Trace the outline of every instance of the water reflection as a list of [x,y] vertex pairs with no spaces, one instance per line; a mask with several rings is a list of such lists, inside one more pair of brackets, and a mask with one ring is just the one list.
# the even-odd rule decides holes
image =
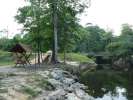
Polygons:
[[[97,100],[133,100],[133,71],[132,73],[126,72],[115,71],[111,71],[99,70],[100,71],[88,72],[82,73],[81,78],[82,83],[84,83],[87,87],[88,85],[88,89],[86,91],[89,95],[93,96]],[[122,87],[124,88],[121,88]]]
[[126,95],[126,90],[124,88],[116,87],[116,94],[112,94],[112,92],[108,92],[107,94],[104,94],[102,98],[99,98],[99,97],[94,100],[129,100],[127,99],[125,93]]

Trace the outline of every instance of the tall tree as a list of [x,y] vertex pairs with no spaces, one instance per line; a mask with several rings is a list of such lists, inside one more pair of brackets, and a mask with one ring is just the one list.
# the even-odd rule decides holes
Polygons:
[[[57,38],[58,36],[59,38],[59,34],[63,34],[63,32],[64,28],[67,32],[65,33],[72,33],[72,31],[74,31],[72,26],[76,24],[71,24],[77,22],[78,20],[76,16],[78,15],[76,14],[82,13],[87,6],[86,5],[83,1],[82,3],[81,0],[30,0],[30,5],[24,7],[19,9],[19,11],[16,17],[19,23],[23,24],[27,32],[30,33],[34,35],[36,41],[36,37],[40,34],[40,37],[51,37],[48,39],[52,39],[53,41],[52,45],[53,44],[52,48],[53,52],[53,62],[57,63],[57,56],[59,45],[58,47],[59,42],[58,44],[59,39]],[[65,28],[66,22],[70,24],[67,24],[69,28]],[[35,18],[33,18],[33,15],[35,12],[36,14]],[[31,9],[34,8],[34,11]],[[40,5],[38,4],[40,1]],[[38,20],[39,18],[39,22],[38,24]],[[37,33],[38,34],[33,34],[35,33]],[[66,17],[70,16],[69,17],[69,18]],[[37,31],[38,29],[39,31],[39,32]],[[60,36],[64,36],[62,35],[60,35]],[[63,24],[64,22],[65,24]],[[71,32],[70,30],[71,28]],[[39,16],[41,17],[38,17]]]
[[91,26],[85,27],[85,28],[80,26],[79,28],[79,32],[82,32],[82,34],[78,42],[77,43],[77,48],[76,46],[77,51],[88,53],[89,52],[95,52],[93,53],[104,51],[105,47],[105,42],[104,44],[105,39],[104,41],[105,35],[106,34],[108,33],[103,29],[98,26]]
[[121,35],[114,40],[116,41],[111,42],[107,47],[109,48],[107,48],[110,53],[111,53],[114,58],[114,60],[117,60],[122,59],[126,64],[130,62],[131,64],[132,62],[133,48],[133,30],[131,25],[125,24],[123,25],[122,26]]
[[52,4],[52,8],[53,14],[52,13],[53,17],[52,15],[53,21],[53,38],[54,36],[53,41],[53,52],[52,59],[53,63],[57,63],[58,61],[57,57],[58,51],[58,39],[57,38],[58,28],[57,24],[58,26],[58,21],[57,10],[57,6],[58,0],[53,0]]

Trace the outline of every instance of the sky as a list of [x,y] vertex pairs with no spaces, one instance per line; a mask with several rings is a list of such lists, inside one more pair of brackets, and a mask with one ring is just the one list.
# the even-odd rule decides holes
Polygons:
[[[8,33],[9,31],[9,37],[11,37],[15,35],[18,31],[20,31],[21,26],[17,24],[14,18],[14,17],[17,13],[17,9],[20,7],[24,6],[25,4],[24,0],[0,0],[0,30],[6,29],[5,28],[9,30]],[[8,34],[1,34],[0,32],[0,38],[1,36],[5,36]]]
[[127,23],[133,25],[133,12],[132,14],[133,6],[133,0],[92,0],[92,2],[91,6],[86,12],[86,17],[85,15],[81,16],[82,22],[81,20],[82,25],[85,25],[86,22],[93,23],[94,25],[98,25],[103,28],[107,30],[112,30],[114,31],[114,35],[120,35],[121,25]]
[[[97,25],[106,30],[113,30],[114,34],[113,32],[114,35],[119,35],[120,33],[121,25],[125,23],[133,24],[133,12],[132,14],[133,6],[133,0],[92,0],[90,8],[86,9],[85,13],[80,16],[81,21],[80,22],[84,27],[86,24],[87,23],[92,23],[92,25]],[[9,37],[11,37],[15,35],[17,33],[19,33],[21,26],[17,24],[17,23],[14,18],[15,14],[16,16],[17,10],[18,8],[24,6],[25,4],[24,0],[0,0],[0,30],[1,30],[5,28],[9,30]],[[2,35],[0,32],[0,36]]]

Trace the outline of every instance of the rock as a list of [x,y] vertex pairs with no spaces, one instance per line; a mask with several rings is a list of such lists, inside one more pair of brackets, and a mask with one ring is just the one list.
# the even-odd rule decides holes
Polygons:
[[64,100],[64,96],[65,98],[66,93],[63,89],[59,89],[55,91],[54,91],[47,96],[49,97],[45,100]]
[[74,79],[68,78],[64,78],[63,83],[69,86],[75,82]]
[[128,70],[130,66],[130,63],[128,61],[124,60],[121,58],[113,62],[113,66],[114,64],[113,68],[117,70]]
[[77,97],[74,93],[69,93],[66,95],[67,99],[65,100],[81,100],[81,99]]
[[[46,71],[37,71],[37,73],[38,74],[30,73],[30,74],[26,72],[21,74],[18,74],[18,76],[14,76],[2,79],[1,82],[4,83],[4,87],[7,88],[9,87],[14,90],[10,91],[10,95],[12,96],[12,95],[16,98],[20,97],[18,96],[16,96],[16,94],[21,96],[21,98],[23,97],[24,99],[20,99],[23,100],[28,100],[26,98],[30,96],[32,100],[93,100],[91,96],[90,96],[86,93],[85,93],[84,89],[86,89],[86,86],[82,84],[79,83],[77,79],[77,81],[74,80],[76,79],[75,76],[66,71],[62,70],[58,68],[53,68]],[[21,92],[23,93],[16,92],[24,89],[29,89],[37,93],[36,97],[32,97],[32,95],[31,94],[26,92],[25,93]],[[43,88],[43,85],[46,86],[50,84],[53,88],[54,86],[54,89],[47,90],[46,88]],[[2,91],[6,94],[5,96],[6,98],[9,93],[7,94],[8,91]],[[41,78],[37,81],[36,78]],[[1,88],[1,90],[5,90],[3,89]],[[11,100],[13,99],[9,99],[7,100]],[[37,77],[35,76],[37,75]],[[15,100],[14,98],[13,100]]]
[[60,81],[53,79],[48,79],[48,83],[49,81],[54,87],[58,89],[59,88],[63,87],[63,85]]
[[75,92],[78,97],[83,98],[85,94],[85,92],[84,91],[80,89],[76,89]]
[[80,89],[76,89],[75,92],[77,96],[78,97],[82,99],[80,100],[91,100],[89,99],[93,97],[90,96],[82,90]]
[[79,62],[73,61],[66,61],[66,64],[73,66],[79,66]]
[[93,70],[95,70],[97,65],[98,64],[94,63],[82,62],[81,64],[80,62],[79,69],[80,71]]
[[64,90],[68,92],[69,93],[71,93],[75,90],[71,87],[66,86],[65,88],[64,86]]
[[63,74],[61,70],[55,70],[51,72],[51,75],[54,79],[59,80],[63,80]]
[[50,74],[50,72],[48,71],[43,71],[45,72],[40,71],[39,73],[38,71],[38,74],[45,78],[48,78]]
[[76,94],[74,93],[69,93],[66,95],[67,99],[65,100],[94,100],[94,98],[90,96],[86,93],[83,91],[79,89],[79,90],[74,91],[76,92]]
[[67,71],[63,71],[63,76],[69,78],[74,78],[74,76]]
[[88,88],[83,84],[81,84],[78,82],[75,83],[70,86],[75,89],[77,88],[85,90],[86,89]]
[[83,99],[84,100],[96,100],[94,98],[88,95],[85,95]]

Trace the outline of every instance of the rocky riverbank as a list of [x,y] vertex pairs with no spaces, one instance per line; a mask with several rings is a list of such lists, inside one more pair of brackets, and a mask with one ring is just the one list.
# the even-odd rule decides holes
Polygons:
[[62,70],[58,68],[54,68],[43,71],[29,72],[14,72],[6,74],[4,73],[0,73],[0,100],[94,100],[94,98],[90,96],[85,92],[86,86],[78,82],[77,78],[71,74],[67,71]]

